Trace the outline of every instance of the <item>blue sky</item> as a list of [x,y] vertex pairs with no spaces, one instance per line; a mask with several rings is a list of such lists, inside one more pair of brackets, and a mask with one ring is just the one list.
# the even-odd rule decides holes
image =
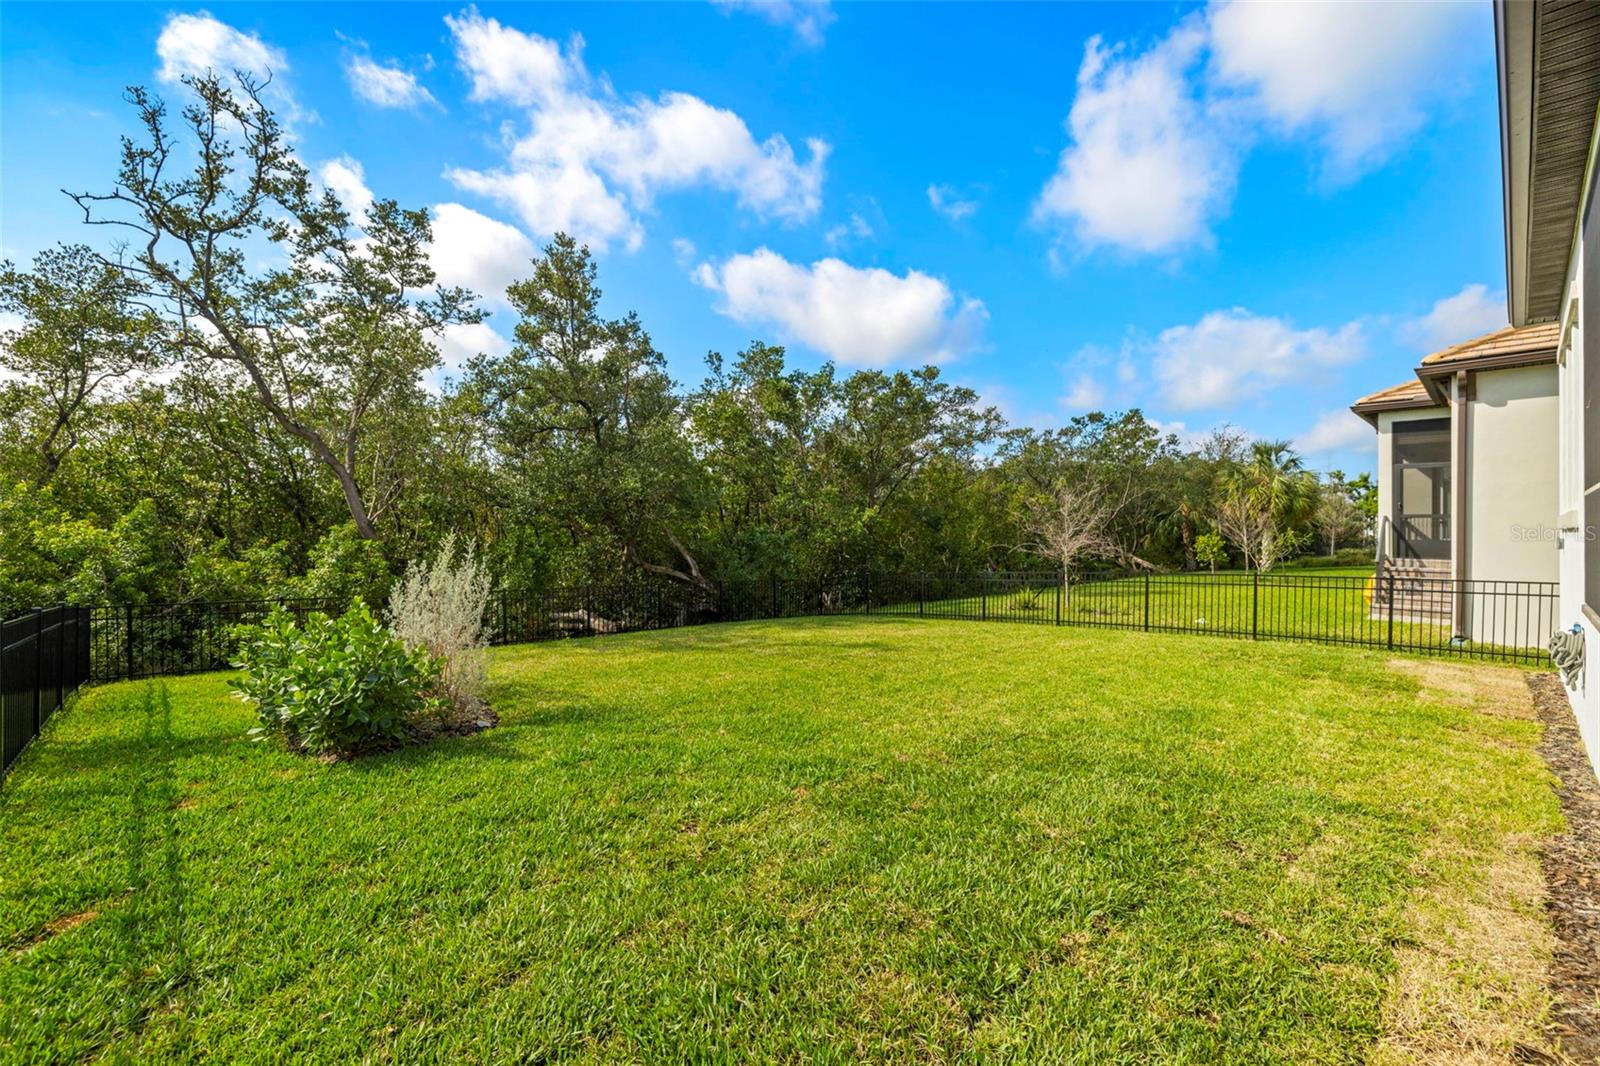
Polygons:
[[108,189],[130,113],[120,91],[137,82],[178,99],[177,74],[206,67],[272,69],[272,99],[291,127],[301,159],[349,201],[374,193],[436,210],[435,263],[445,279],[474,286],[493,312],[486,326],[445,338],[446,356],[502,347],[512,323],[497,294],[555,228],[570,230],[597,249],[608,313],[637,310],[680,381],[698,383],[708,349],[731,354],[755,338],[787,344],[794,363],[897,367],[935,361],[1023,424],[1050,425],[1088,408],[1142,407],[1155,420],[1191,435],[1223,422],[1299,443],[1317,467],[1370,468],[1372,434],[1344,410],[1358,394],[1404,380],[1424,352],[1504,324],[1503,259],[1492,23],[1488,5],[866,4],[359,4],[69,5],[5,3],[0,15],[0,247],[20,261],[57,240],[97,240],[59,190]]

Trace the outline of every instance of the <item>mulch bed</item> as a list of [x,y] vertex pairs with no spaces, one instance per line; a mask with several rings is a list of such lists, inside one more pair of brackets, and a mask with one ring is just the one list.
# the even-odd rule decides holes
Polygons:
[[1559,941],[1551,963],[1550,986],[1554,998],[1551,1035],[1563,1052],[1577,1062],[1600,1062],[1600,898],[1600,788],[1563,689],[1555,674],[1538,674],[1527,677],[1544,731],[1539,751],[1560,781],[1559,798],[1567,823],[1567,831],[1546,841],[1541,857],[1549,895],[1547,906]]

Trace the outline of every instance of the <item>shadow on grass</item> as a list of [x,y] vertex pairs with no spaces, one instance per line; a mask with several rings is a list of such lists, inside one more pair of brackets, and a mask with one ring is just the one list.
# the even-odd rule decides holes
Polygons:
[[122,989],[114,1022],[128,1033],[142,1030],[153,1011],[171,1005],[190,975],[186,931],[186,901],[177,813],[180,794],[174,767],[178,746],[172,735],[172,704],[166,685],[148,684],[140,697],[141,736],[121,828],[121,843],[127,872],[128,900],[117,912],[114,962],[120,972]]

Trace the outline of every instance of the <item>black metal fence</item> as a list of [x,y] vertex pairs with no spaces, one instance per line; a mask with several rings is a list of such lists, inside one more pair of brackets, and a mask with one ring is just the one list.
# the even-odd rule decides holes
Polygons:
[[[500,592],[491,597],[486,620],[494,644],[514,644],[723,622],[848,613],[878,613],[903,617],[1098,627],[1375,647],[1398,651],[1528,663],[1545,662],[1547,637],[1560,625],[1558,586],[1551,582],[1460,581],[1404,576],[1373,578],[1292,574],[1098,573],[1063,575],[1058,571],[1024,572],[859,574],[819,580],[764,579],[697,588],[646,577],[532,593]],[[279,604],[297,615],[342,609],[342,602],[302,599],[50,608],[0,624],[0,688],[3,692],[5,766],[72,689],[85,680],[110,681],[226,669],[237,650],[236,626],[258,621]]]
[[1412,653],[1538,664],[1549,661],[1546,649],[1551,632],[1560,627],[1559,586],[1554,582],[1475,581],[1402,576],[1371,577],[1244,573],[1082,573],[1066,578],[1058,571],[873,575],[864,610],[901,616],[1095,627],[1360,646]]
[[89,608],[64,606],[36,610],[15,619],[0,622],[0,777],[8,769],[26,745],[38,734],[47,720],[90,675],[90,648],[91,616]]
[[[659,579],[636,577],[609,583],[556,588],[535,592],[497,591],[489,601],[485,620],[493,645],[516,644],[723,622],[863,611],[868,580],[858,575],[835,580],[802,581],[779,579],[727,583],[702,590]],[[342,601],[315,599],[262,600],[101,606],[85,608],[90,614],[91,678],[104,681],[179,675],[227,668],[237,653],[237,626],[258,622],[279,605],[301,619],[310,611],[338,612],[346,606]]]
[[260,622],[275,607],[281,606],[302,620],[309,611],[342,612],[345,601],[322,599],[278,599],[101,606],[90,607],[90,676],[95,682],[179,675],[227,668],[239,648],[235,633],[237,626]]

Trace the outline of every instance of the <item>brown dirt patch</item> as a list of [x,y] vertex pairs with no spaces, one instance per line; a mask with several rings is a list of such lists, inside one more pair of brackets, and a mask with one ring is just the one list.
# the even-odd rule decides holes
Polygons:
[[1547,910],[1555,927],[1557,942],[1550,967],[1550,985],[1555,1001],[1552,1008],[1552,1034],[1561,1050],[1576,1062],[1600,1062],[1600,789],[1560,681],[1554,674],[1536,674],[1526,678],[1545,731],[1539,750],[1559,780],[1558,793],[1567,824],[1565,832],[1546,840],[1542,852],[1542,866],[1548,890]]
[[88,909],[83,911],[61,916],[49,921],[37,932],[11,944],[8,948],[12,954],[22,954],[60,934],[88,923],[99,917],[100,911],[93,909]]

